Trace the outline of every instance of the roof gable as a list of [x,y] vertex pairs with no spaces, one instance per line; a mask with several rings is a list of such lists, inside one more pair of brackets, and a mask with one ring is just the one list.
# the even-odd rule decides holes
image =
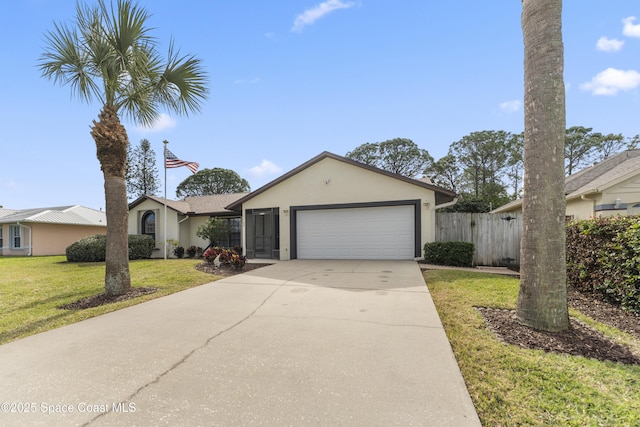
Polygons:
[[[640,150],[628,150],[617,154],[597,164],[576,173],[565,178],[565,194],[567,199],[573,199],[591,193],[599,193],[627,179],[640,174]],[[491,211],[496,213],[505,212],[518,207],[522,204],[522,200],[518,199]]]
[[236,210],[240,209],[242,204],[260,194],[265,192],[315,164],[327,158],[342,162],[348,165],[368,170],[395,179],[434,191],[436,196],[436,204],[440,204],[451,200],[455,197],[455,193],[440,187],[434,185],[427,181],[410,178],[355,161],[326,151],[304,163],[267,184],[226,206],[227,209]]
[[628,150],[617,154],[597,164],[569,176],[565,180],[565,194],[569,194],[574,192],[583,187],[588,186],[599,178],[615,169],[619,170],[623,173],[628,172],[633,167],[629,162],[626,166],[622,164],[627,162],[632,159],[640,157],[640,150]]
[[247,195],[249,193],[232,193],[230,194],[224,194],[186,197],[185,199],[176,201],[155,196],[147,195],[141,197],[129,204],[129,210],[134,208],[146,200],[152,200],[161,205],[166,203],[167,207],[184,215],[199,215],[204,216],[228,214],[234,212],[225,208],[226,206]]

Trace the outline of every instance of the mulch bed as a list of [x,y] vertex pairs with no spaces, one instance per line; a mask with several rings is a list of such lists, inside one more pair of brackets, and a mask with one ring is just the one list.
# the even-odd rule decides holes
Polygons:
[[[634,353],[627,347],[610,340],[601,333],[576,319],[570,318],[570,329],[559,333],[542,332],[519,324],[516,318],[514,310],[507,310],[484,308],[476,308],[486,321],[488,326],[503,342],[525,348],[543,350],[549,352],[561,353],[627,364],[640,365],[640,356]],[[573,289],[568,289],[568,300],[569,306],[598,321],[615,327],[631,335],[640,340],[640,315],[628,312],[608,303],[599,300],[589,295],[585,295]]]
[[115,296],[108,296],[103,293],[84,298],[68,304],[56,307],[60,309],[71,310],[86,309],[117,302],[127,300],[156,292],[159,288],[149,287],[140,287],[136,288],[132,288],[127,292],[123,294]]
[[[115,296],[106,296],[104,293],[91,296],[57,307],[58,309],[71,310],[79,310],[91,308],[103,305],[131,299],[156,292],[159,288],[149,287],[132,288],[127,292],[123,294]],[[236,269],[228,266],[221,266],[217,268],[211,263],[204,262],[197,265],[195,268],[200,271],[221,276],[229,276],[249,271],[269,265],[268,263],[246,263],[244,267],[240,269]]]
[[259,268],[270,265],[272,264],[267,263],[247,263],[240,269],[236,269],[227,265],[220,265],[219,267],[215,267],[213,263],[203,262],[196,265],[195,268],[200,271],[211,274],[222,276],[229,276],[250,271]]

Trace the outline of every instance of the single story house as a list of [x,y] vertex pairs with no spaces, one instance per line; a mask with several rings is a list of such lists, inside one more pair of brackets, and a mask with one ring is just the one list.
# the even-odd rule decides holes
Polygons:
[[[586,219],[601,216],[640,214],[640,150],[628,150],[617,154],[601,162],[567,177],[565,180],[566,210],[567,219]],[[491,211],[495,213],[522,212],[522,200],[517,200]]]
[[[455,200],[455,193],[432,184],[427,180],[417,180],[392,173],[328,152],[324,152],[262,187],[248,194],[221,195],[229,199],[226,204],[199,210],[195,208],[195,203],[219,203],[218,196],[193,197],[180,201],[167,201],[167,237],[180,241],[181,246],[199,244],[195,234],[197,227],[212,216],[226,217],[237,226],[240,243],[247,258],[278,259],[421,259],[423,244],[435,240],[435,209],[451,203]],[[129,232],[142,234],[153,229],[158,242],[163,240],[165,232],[159,231],[163,218],[163,199],[147,196],[130,205]],[[151,227],[145,218],[153,218],[154,223]],[[200,240],[201,247],[207,243]]]
[[106,216],[104,212],[77,205],[73,206],[51,207],[19,210],[9,209],[0,209],[0,255],[9,256],[24,256],[63,255],[70,244],[82,238],[97,234],[106,234]]
[[[210,218],[217,217],[228,221],[231,231],[225,243],[227,247],[242,246],[241,233],[241,217],[239,213],[224,208],[228,205],[249,193],[215,195],[188,197],[182,200],[172,200],[149,195],[142,196],[129,204],[128,230],[130,234],[142,234],[152,236],[156,243],[152,257],[164,258],[165,235],[167,236],[166,240],[173,240],[180,246],[186,248],[193,246],[204,248],[208,246],[209,242],[200,238],[196,234],[198,228]],[[167,218],[165,231],[165,216]]]

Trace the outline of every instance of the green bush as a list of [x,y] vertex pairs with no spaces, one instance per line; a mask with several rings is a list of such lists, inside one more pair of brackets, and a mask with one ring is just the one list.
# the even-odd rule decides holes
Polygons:
[[617,216],[615,217],[604,217],[572,222],[567,228],[567,284],[583,292],[596,293],[606,300],[630,311],[640,312],[640,216]]
[[66,256],[68,262],[97,262],[105,260],[106,244],[106,235],[93,235],[74,242],[66,248]]
[[[94,235],[76,241],[66,248],[66,256],[68,262],[101,262],[105,261],[106,253],[106,235]],[[141,235],[129,235],[129,260],[150,258],[154,247],[154,241],[151,236]]]
[[152,253],[155,245],[154,239],[150,236],[146,235],[128,235],[129,259],[131,260],[142,259],[146,259],[151,258]]
[[180,259],[184,257],[185,252],[185,248],[181,246],[179,246],[175,248],[173,252],[176,257]]
[[457,241],[453,241],[449,242],[432,242],[424,244],[424,254],[425,262],[433,264],[465,267],[469,267],[473,265],[474,246],[473,243]]

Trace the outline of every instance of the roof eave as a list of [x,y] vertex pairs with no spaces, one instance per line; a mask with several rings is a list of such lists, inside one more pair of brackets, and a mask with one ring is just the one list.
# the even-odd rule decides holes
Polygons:
[[326,158],[329,158],[349,164],[403,181],[415,185],[432,190],[436,193],[436,205],[451,201],[456,195],[456,193],[428,183],[403,176],[352,160],[348,158],[325,151],[265,185],[250,193],[244,197],[224,207],[225,209],[237,211],[241,210],[242,204],[311,166]]

